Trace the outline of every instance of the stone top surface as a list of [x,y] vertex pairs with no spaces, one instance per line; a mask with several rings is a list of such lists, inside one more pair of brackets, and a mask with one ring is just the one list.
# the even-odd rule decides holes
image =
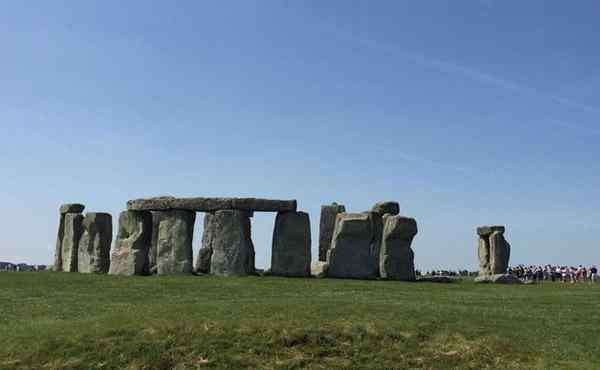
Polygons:
[[400,207],[398,202],[394,201],[384,201],[376,203],[371,209],[370,212],[372,212],[377,213],[382,215],[385,214],[398,215],[400,212]]
[[505,226],[495,225],[493,226],[481,226],[477,228],[477,234],[481,236],[484,236],[489,235],[496,231],[503,233],[505,232]]
[[82,213],[85,207],[83,204],[75,203],[68,203],[66,204],[62,204],[60,207],[60,214],[75,213]]
[[279,212],[296,211],[297,207],[297,200],[281,200],[254,198],[229,198],[207,197],[179,198],[168,196],[157,197],[131,200],[127,202],[127,210],[162,211],[176,209],[203,212],[211,212],[221,210],[237,210],[267,212]]

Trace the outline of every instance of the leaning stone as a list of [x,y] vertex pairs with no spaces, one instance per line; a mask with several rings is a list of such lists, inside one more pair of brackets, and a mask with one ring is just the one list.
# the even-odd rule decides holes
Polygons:
[[271,268],[271,274],[280,276],[303,277],[311,276],[311,239],[309,215],[304,212],[279,212],[276,217],[273,234]]
[[330,205],[325,205],[321,206],[319,233],[319,261],[326,261],[327,253],[330,248],[334,230],[336,218],[337,214],[345,212],[345,205],[339,205],[335,202]]
[[119,226],[116,240],[111,253],[111,261],[109,270],[109,274],[116,275],[141,275],[148,274],[148,256],[151,243],[152,233],[152,213],[144,211],[122,211],[119,217]]
[[112,239],[112,216],[107,213],[87,213],[83,220],[83,234],[79,242],[78,253],[78,271],[82,273],[108,273],[110,262],[110,251]]
[[400,211],[399,203],[394,201],[386,201],[382,202],[379,202],[374,205],[371,209],[370,211],[376,213],[377,213],[383,216],[385,214],[397,215],[401,212]]
[[245,211],[232,210],[215,211],[212,221],[214,229],[213,238],[211,243],[213,251],[210,264],[210,271],[212,274],[225,276],[234,275],[245,275],[255,273],[254,268],[254,252],[250,234],[250,219]]
[[328,256],[327,261],[329,265],[327,274],[329,277],[344,278],[369,279],[377,278],[377,270],[374,262],[376,257],[372,255],[372,242],[374,238],[374,233],[372,220],[369,215],[365,213],[361,214],[343,213],[337,215],[331,249],[328,252]]
[[414,253],[410,245],[418,231],[417,224],[414,219],[400,216],[385,215],[383,219],[384,226],[380,258],[380,277],[386,279],[412,281],[416,280],[414,265]]
[[157,258],[156,262],[158,275],[184,274],[193,272],[193,251],[192,246],[193,232],[196,214],[192,211],[176,210],[161,212],[159,225],[158,229]]
[[131,200],[127,202],[127,206],[128,210],[138,210],[159,211],[172,210],[176,209],[203,212],[212,212],[220,210],[227,210],[231,209],[249,211],[262,211],[273,212],[296,211],[297,205],[297,200],[278,200],[255,198],[208,198],[204,197],[188,198],[177,198],[168,196],[160,197]]
[[439,275],[441,276],[430,276],[420,277],[416,280],[419,282],[442,283],[454,283],[458,281],[459,281],[459,279],[454,277]]
[[64,221],[64,232],[61,250],[61,261],[62,271],[69,272],[78,272],[78,248],[80,239],[83,233],[83,228],[82,224],[83,220],[83,215],[74,213],[66,213]]
[[67,213],[81,213],[85,207],[84,205],[80,204],[64,204],[60,206],[59,213],[59,225],[57,235],[57,240],[55,245],[55,249],[53,271],[62,271],[62,244],[64,233],[64,218]]

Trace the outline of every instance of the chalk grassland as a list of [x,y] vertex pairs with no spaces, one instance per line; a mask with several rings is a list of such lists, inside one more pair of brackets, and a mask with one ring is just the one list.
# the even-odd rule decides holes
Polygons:
[[60,273],[0,273],[0,369],[145,369],[262,368],[266,369],[405,368],[445,369],[454,368],[592,369],[600,367],[600,286],[549,284],[533,286],[503,286],[479,285],[469,282],[448,285],[424,283],[279,278],[155,277],[122,277]]

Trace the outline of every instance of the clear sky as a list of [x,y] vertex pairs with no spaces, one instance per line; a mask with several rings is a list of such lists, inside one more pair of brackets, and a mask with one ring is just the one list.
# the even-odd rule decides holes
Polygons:
[[[191,196],[250,196],[298,199],[300,209],[311,213],[313,256],[317,255],[319,206],[336,200],[350,211],[365,211],[378,200],[399,200],[402,214],[417,218],[420,231],[413,243],[418,268],[477,267],[475,226],[483,224],[505,224],[512,249],[511,263],[600,263],[600,3],[596,1],[256,1],[56,1],[42,2],[2,1],[0,26],[0,261],[51,263],[61,202],[83,202],[89,211],[112,212],[115,223],[128,198],[162,195]],[[252,225],[258,266],[269,266],[274,214],[256,214]],[[198,217],[194,250],[199,248],[202,217]]]

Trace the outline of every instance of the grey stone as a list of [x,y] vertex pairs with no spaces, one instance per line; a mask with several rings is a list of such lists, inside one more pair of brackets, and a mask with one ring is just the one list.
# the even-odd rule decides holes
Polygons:
[[374,239],[374,230],[372,218],[368,213],[352,214],[354,213],[341,213],[337,215],[331,248],[328,252],[327,262],[329,266],[327,274],[329,277],[344,278],[369,279],[377,278],[377,270],[373,253],[372,242]]
[[84,205],[80,204],[62,204],[59,209],[59,225],[57,235],[57,240],[55,246],[54,260],[53,271],[62,271],[62,244],[64,233],[64,222],[65,214],[70,213],[81,213],[85,207]]
[[370,211],[376,213],[377,213],[383,216],[385,214],[398,215],[400,212],[400,207],[398,202],[394,201],[382,201],[384,202],[379,202],[374,205],[371,209]]
[[194,224],[196,215],[195,212],[182,210],[174,210],[161,212],[158,230],[157,255],[156,263],[158,275],[184,274],[193,272],[193,250],[192,244]]
[[151,274],[157,274],[157,259],[158,241],[159,225],[162,218],[165,212],[159,211],[151,211],[152,217],[152,236],[150,249],[148,255],[148,267],[145,269]]
[[296,211],[297,205],[296,200],[278,200],[255,198],[209,198],[205,197],[185,198],[177,198],[168,196],[160,197],[131,200],[127,202],[127,206],[128,210],[140,210],[157,211],[174,210],[174,209],[205,212],[211,212],[219,210],[241,210],[253,212],[256,211],[273,212]]
[[477,228],[477,232],[479,236],[478,247],[478,256],[480,268],[479,276],[502,274],[506,273],[508,267],[510,255],[510,245],[506,240],[503,235],[505,228],[504,226],[486,226]]
[[215,212],[211,221],[214,232],[211,243],[213,252],[211,257],[210,270],[212,274],[224,276],[255,274],[254,261],[254,248],[251,240],[250,231],[251,231],[250,218],[246,212],[237,210],[222,210]]
[[311,237],[309,215],[304,212],[279,212],[276,217],[273,234],[271,268],[271,274],[281,276],[304,277],[310,276],[311,272]]
[[83,228],[82,224],[84,215],[75,213],[66,213],[64,220],[64,232],[61,250],[61,271],[70,272],[78,272],[78,248],[80,239],[83,233]]
[[60,206],[60,210],[59,211],[61,215],[63,215],[69,213],[82,213],[85,207],[83,204],[75,203],[71,203],[67,204],[64,204]]
[[78,271],[81,273],[108,273],[110,262],[110,251],[112,239],[112,216],[107,213],[87,213],[83,220],[83,234],[80,239],[78,250]]
[[196,261],[195,272],[200,273],[210,273],[210,263],[212,256],[213,250],[212,246],[216,230],[215,229],[215,222],[214,224],[215,217],[213,213],[206,213],[204,216],[204,226],[202,240],[201,244]]
[[376,271],[376,275],[380,277],[380,268],[381,248],[383,233],[384,226],[383,225],[383,217],[380,213],[374,212],[366,212],[372,225],[373,234],[371,244],[371,252],[373,260],[372,262]]
[[327,253],[330,248],[334,230],[336,218],[337,214],[345,212],[345,205],[339,205],[335,202],[330,205],[325,205],[321,206],[319,230],[319,261],[326,261],[327,257]]
[[444,283],[453,283],[459,281],[459,279],[454,277],[448,276],[440,275],[438,276],[428,276],[420,277],[416,280],[419,282]]
[[417,224],[414,219],[400,216],[385,215],[383,219],[384,228],[380,256],[380,278],[396,280],[413,281],[416,279],[414,265],[414,253],[410,245],[418,231]]
[[119,224],[117,237],[111,252],[111,258],[109,274],[116,275],[141,275],[148,274],[148,256],[151,244],[152,232],[152,213],[144,211],[122,211],[119,217]]

